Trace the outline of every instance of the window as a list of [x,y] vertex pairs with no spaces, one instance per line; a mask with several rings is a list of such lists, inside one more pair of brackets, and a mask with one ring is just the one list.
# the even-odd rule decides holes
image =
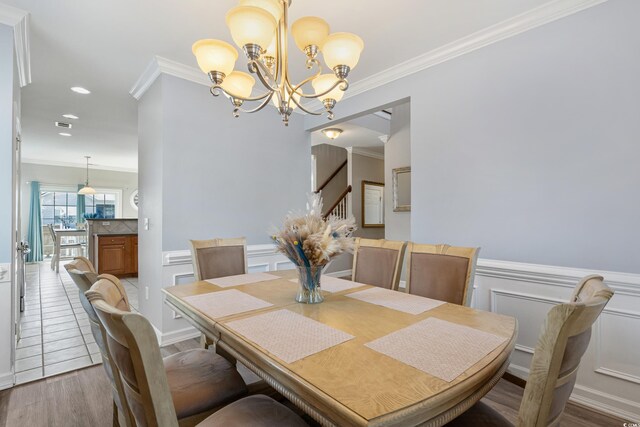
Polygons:
[[[41,216],[43,225],[51,224],[58,228],[74,228],[79,221],[77,209],[78,196],[77,191],[64,190],[60,191],[53,190],[46,188],[45,191],[41,191]],[[121,190],[97,190],[101,192],[94,195],[85,195],[85,214],[96,214],[96,218],[115,218],[121,215],[120,206]]]

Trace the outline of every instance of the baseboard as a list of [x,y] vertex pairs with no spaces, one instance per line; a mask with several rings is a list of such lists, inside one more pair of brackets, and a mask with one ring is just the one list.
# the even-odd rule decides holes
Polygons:
[[570,398],[570,401],[582,406],[604,413],[618,417],[626,421],[635,422],[640,421],[640,404],[626,399],[583,386],[576,384],[573,392]]
[[352,270],[350,269],[346,270],[338,271],[326,273],[323,273],[328,276],[341,278],[344,277],[351,277],[352,273]]
[[14,373],[12,372],[8,372],[6,373],[0,374],[0,390],[2,390],[10,388],[14,386]]
[[[569,400],[573,403],[586,407],[590,409],[626,420],[636,422],[640,419],[640,404],[626,399],[583,386],[576,384]],[[529,369],[512,363],[508,368],[507,373],[523,381],[528,379]]]
[[173,331],[167,333],[163,333],[154,326],[159,345],[161,347],[172,345],[179,342],[185,341],[191,339],[200,337],[201,333],[197,329],[193,327],[187,327],[179,330]]

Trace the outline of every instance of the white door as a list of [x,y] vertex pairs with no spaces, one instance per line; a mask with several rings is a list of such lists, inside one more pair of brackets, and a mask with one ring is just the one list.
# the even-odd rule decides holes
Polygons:
[[365,224],[384,224],[384,187],[380,186],[368,185],[365,188],[364,201],[365,199]]

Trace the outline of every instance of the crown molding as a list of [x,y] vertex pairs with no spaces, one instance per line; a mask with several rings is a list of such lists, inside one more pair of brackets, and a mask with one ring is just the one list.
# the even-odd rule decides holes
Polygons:
[[14,43],[19,82],[21,88],[31,83],[30,45],[29,40],[29,29],[30,15],[27,11],[6,5],[0,3],[0,23],[6,25],[13,27],[14,37]]
[[358,81],[351,83],[349,89],[344,95],[343,100],[357,95],[426,69],[445,62],[495,43],[509,38],[608,1],[609,0],[553,0],[529,11],[508,19],[437,48],[392,67]]
[[141,75],[135,83],[129,92],[138,101],[149,88],[162,73],[173,76],[199,84],[206,86],[210,86],[211,84],[207,77],[199,69],[165,58],[158,56],[154,56]]
[[380,160],[384,160],[384,153],[379,153],[365,148],[359,147],[348,147],[352,149],[352,154],[354,154],[368,157]]
[[[79,163],[59,161],[37,159],[23,158],[20,163],[26,164],[30,164],[50,166],[68,167],[86,169],[86,163]],[[91,170],[102,170],[120,172],[134,173],[138,173],[138,168],[129,168],[113,166],[99,165],[91,164]]]
[[[349,89],[344,95],[343,100],[349,98],[434,66],[487,46],[581,11],[603,3],[609,0],[553,0],[536,8],[476,32],[365,78],[351,83]],[[199,69],[171,60],[159,56],[155,56],[130,90],[130,94],[138,101],[161,73],[170,75],[207,86],[211,85],[207,77]],[[320,106],[309,111],[319,112],[324,109]],[[304,114],[296,109],[294,112]]]

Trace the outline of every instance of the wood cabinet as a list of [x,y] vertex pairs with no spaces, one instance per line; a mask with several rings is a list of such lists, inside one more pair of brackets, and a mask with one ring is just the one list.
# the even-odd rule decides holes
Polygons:
[[98,273],[101,274],[105,273],[117,276],[128,275],[137,275],[138,247],[138,240],[137,235],[105,235],[103,236],[98,236]]

